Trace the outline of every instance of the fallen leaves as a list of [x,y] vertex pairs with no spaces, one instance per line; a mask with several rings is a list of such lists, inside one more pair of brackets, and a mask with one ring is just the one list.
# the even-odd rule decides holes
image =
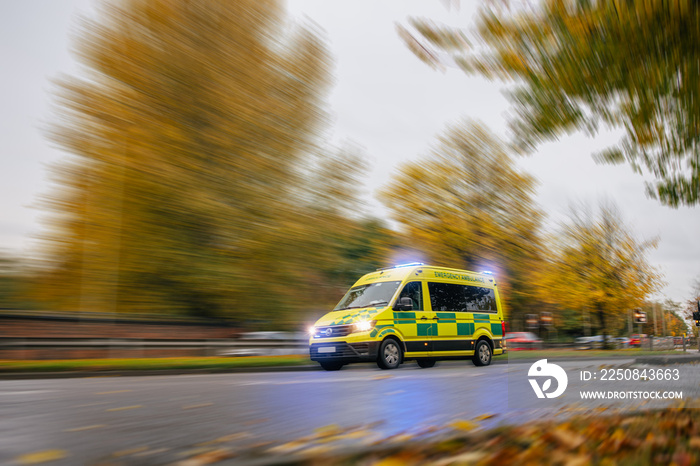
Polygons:
[[208,407],[213,405],[213,403],[209,402],[207,403],[203,403],[191,405],[187,405],[182,407],[183,410],[195,409],[199,408]]
[[570,450],[574,450],[583,445],[586,439],[581,435],[572,431],[565,425],[554,428],[545,434],[545,437],[553,441],[557,444]]
[[96,425],[92,425],[73,428],[65,429],[64,428],[63,432],[69,432],[67,433],[74,432],[80,432],[105,427],[105,425],[103,424],[98,424]]
[[143,453],[149,449],[149,447],[145,446],[139,446],[141,447],[137,447],[119,451],[112,454],[112,456],[117,458],[121,457],[134,455],[139,453]]
[[232,458],[236,455],[232,451],[224,448],[221,448],[209,451],[198,454],[188,459],[176,463],[176,466],[200,466],[212,464],[228,459]]
[[223,436],[222,436],[212,440],[198,443],[196,446],[201,447],[209,446],[219,444],[232,442],[252,437],[251,433],[245,432],[239,432]]
[[314,432],[318,438],[328,437],[338,435],[344,431],[339,426],[334,424],[315,429]]
[[479,425],[477,423],[467,420],[455,420],[450,425],[453,429],[467,432],[476,429]]
[[[477,429],[474,421],[456,420],[450,426],[455,434],[451,439],[421,441],[417,438],[414,442],[394,447],[385,442],[385,450],[380,454],[374,450],[370,462],[367,454],[341,459],[348,463],[362,462],[375,465],[410,464],[431,464],[438,466],[457,464],[493,465],[512,464],[562,465],[567,466],[630,464],[662,464],[691,465],[700,464],[700,411],[686,408],[628,413],[602,414],[602,410],[592,410],[586,415],[578,415],[561,422],[535,422],[517,426],[503,426],[488,430]],[[482,415],[473,420],[485,420],[492,416]]]
[[[469,419],[456,419],[448,426],[415,428],[389,435],[383,435],[375,429],[378,425],[344,427],[334,424],[315,429],[310,435],[279,445],[261,445],[256,454],[267,458],[282,457],[299,465],[342,464],[362,464],[376,466],[406,466],[427,464],[437,466],[472,464],[481,466],[511,464],[527,464],[569,466],[631,464],[671,464],[686,466],[700,464],[700,411],[682,406],[662,410],[624,413],[591,409],[585,414],[573,415],[562,421],[553,420],[483,429],[478,422],[492,419],[495,415],[485,414]],[[217,462],[231,457],[233,450],[221,448],[221,440],[241,440],[243,433],[217,439],[215,449],[208,451],[191,451],[189,460],[178,463],[178,466],[197,466]],[[245,450],[236,450],[236,460],[247,458]]]
[[40,464],[65,458],[67,456],[67,452],[63,450],[55,449],[47,450],[30,453],[22,455],[16,458],[16,462],[22,465],[31,465]]
[[105,410],[107,412],[113,412],[127,410],[138,409],[144,407],[141,405],[134,405],[132,406],[127,406],[114,408],[110,408]]

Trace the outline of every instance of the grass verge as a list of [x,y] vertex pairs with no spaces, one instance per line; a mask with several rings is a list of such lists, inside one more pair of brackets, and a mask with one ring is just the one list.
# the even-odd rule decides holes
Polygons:
[[307,356],[254,356],[230,358],[218,357],[161,358],[117,359],[83,359],[61,360],[0,360],[0,373],[41,372],[81,372],[141,370],[203,369],[214,370],[223,370],[235,368],[285,366],[294,366],[312,364]]

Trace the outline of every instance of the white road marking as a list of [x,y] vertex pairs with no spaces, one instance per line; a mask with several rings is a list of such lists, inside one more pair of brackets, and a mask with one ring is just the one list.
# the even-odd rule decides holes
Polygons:
[[5,392],[0,392],[0,395],[30,395],[34,394],[53,393],[58,391],[56,390],[29,390],[25,391],[21,391]]

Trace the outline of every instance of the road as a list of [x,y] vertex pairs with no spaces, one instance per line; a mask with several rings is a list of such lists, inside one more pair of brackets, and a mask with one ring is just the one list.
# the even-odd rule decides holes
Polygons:
[[[0,464],[17,464],[34,460],[55,459],[51,464],[169,464],[215,449],[227,457],[235,455],[233,461],[256,457],[270,458],[295,452],[310,444],[328,447],[329,443],[342,448],[439,434],[451,425],[468,420],[486,428],[501,423],[516,423],[594,409],[603,405],[619,409],[664,406],[669,402],[596,401],[583,405],[567,396],[582,387],[601,388],[576,379],[581,370],[598,370],[611,362],[599,361],[561,362],[570,377],[567,395],[538,405],[532,402],[533,394],[526,381],[529,364],[497,364],[480,369],[467,362],[444,363],[430,369],[419,369],[411,362],[394,371],[381,371],[370,365],[351,366],[338,372],[315,371],[131,377],[111,377],[0,381]],[[680,381],[654,385],[655,389],[687,390],[686,397],[698,394],[698,376],[683,372]],[[614,388],[637,389],[631,382]],[[622,367],[631,362],[618,360],[611,364]]]

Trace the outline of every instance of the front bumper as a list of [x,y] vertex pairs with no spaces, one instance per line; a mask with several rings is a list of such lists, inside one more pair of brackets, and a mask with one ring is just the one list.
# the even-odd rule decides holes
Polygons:
[[349,362],[358,361],[376,361],[378,352],[378,347],[380,342],[375,341],[363,342],[356,342],[348,343],[344,341],[312,343],[309,349],[310,355],[310,359],[314,361],[330,361],[328,360]]

